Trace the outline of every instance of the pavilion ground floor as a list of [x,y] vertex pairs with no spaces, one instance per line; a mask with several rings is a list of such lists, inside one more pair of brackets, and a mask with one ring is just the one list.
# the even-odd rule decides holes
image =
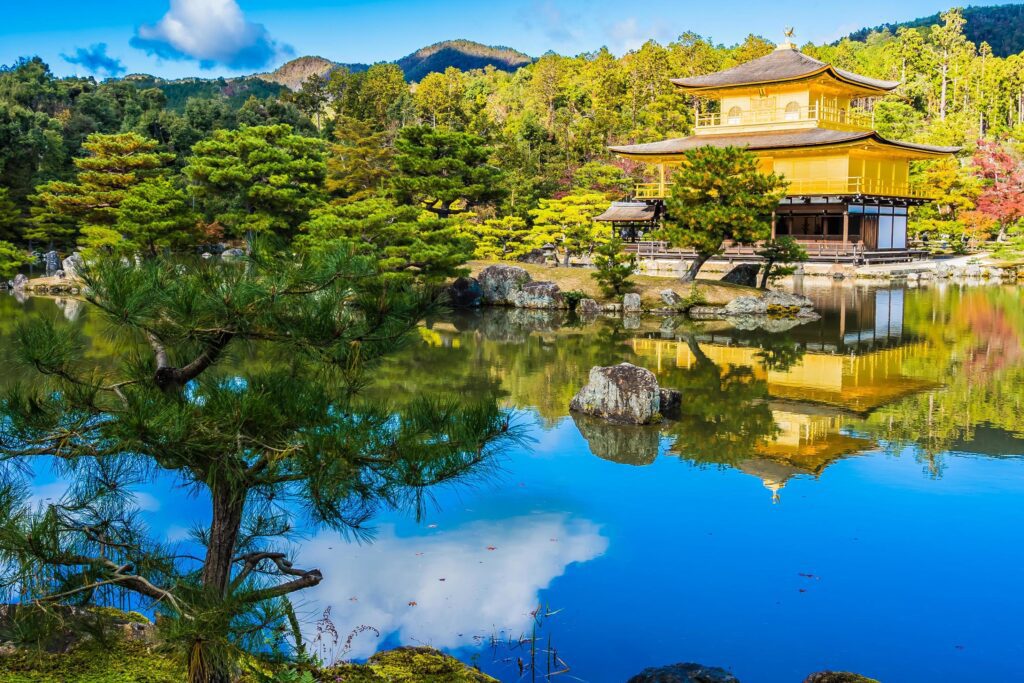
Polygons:
[[[787,196],[772,215],[772,238],[788,236],[801,243],[807,251],[810,261],[860,264],[916,260],[927,253],[914,248],[908,243],[907,228],[909,206],[923,202],[917,199],[854,195],[850,196]],[[666,243],[650,239],[652,233],[658,226],[664,212],[660,199],[648,202],[619,202],[597,219],[611,224],[613,232],[627,240],[627,248],[643,258],[658,259],[683,259],[693,256],[693,252],[685,249],[670,249]],[[735,245],[727,245],[721,258],[732,261],[759,260],[756,255],[757,245]]]

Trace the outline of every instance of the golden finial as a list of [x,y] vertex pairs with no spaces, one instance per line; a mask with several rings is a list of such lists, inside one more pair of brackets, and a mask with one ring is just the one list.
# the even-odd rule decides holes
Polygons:
[[785,40],[776,47],[780,50],[787,49],[796,49],[796,45],[792,40],[795,30],[792,26],[785,26],[784,32]]

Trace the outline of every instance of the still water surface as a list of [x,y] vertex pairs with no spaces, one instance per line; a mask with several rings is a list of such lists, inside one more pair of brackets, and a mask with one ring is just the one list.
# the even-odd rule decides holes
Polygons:
[[[602,320],[586,323],[561,314],[492,311],[428,321],[418,343],[380,369],[374,393],[397,400],[425,393],[454,392],[466,397],[495,396],[511,409],[532,443],[504,454],[497,475],[468,487],[442,489],[424,521],[398,513],[378,517],[376,542],[357,546],[329,533],[310,536],[296,553],[303,566],[319,566],[325,582],[303,595],[302,610],[310,624],[328,607],[341,635],[361,625],[373,627],[355,637],[347,657],[362,658],[399,643],[440,646],[505,681],[520,679],[516,658],[530,659],[529,648],[508,645],[534,629],[571,669],[555,679],[620,682],[647,666],[690,660],[728,668],[745,683],[797,683],[813,670],[850,669],[890,682],[923,681],[1024,680],[1024,409],[1024,306],[1015,288],[868,289],[838,286],[808,291],[825,311],[822,320],[783,330],[739,330],[720,323]],[[683,418],[662,428],[618,428],[569,416],[566,406],[593,366],[625,361],[656,371],[661,385],[684,391]],[[206,503],[158,483],[137,492],[153,531],[177,542],[208,515]],[[3,297],[0,301],[0,360],[10,354],[5,339],[17,320],[36,315],[83,319],[97,360],[111,353],[100,326],[73,302]],[[65,486],[39,471],[35,495],[41,500],[59,495]]]

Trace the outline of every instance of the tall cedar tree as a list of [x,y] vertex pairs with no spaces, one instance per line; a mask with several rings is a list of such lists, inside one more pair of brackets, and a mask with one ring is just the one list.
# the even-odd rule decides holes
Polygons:
[[0,240],[5,240],[9,241],[17,239],[20,235],[20,227],[22,223],[22,217],[21,212],[14,200],[10,196],[10,191],[6,188],[0,187]]
[[706,261],[720,252],[725,242],[748,244],[768,238],[771,230],[771,215],[784,196],[785,183],[780,175],[761,173],[756,154],[734,147],[704,147],[688,151],[672,178],[674,184],[666,203],[666,216],[658,235],[674,248],[695,249],[696,256],[682,280],[688,282],[693,281]]
[[303,249],[314,252],[335,249],[339,243],[354,243],[365,253],[378,259],[380,268],[386,273],[416,273],[432,282],[464,274],[462,267],[473,255],[474,241],[456,220],[440,218],[415,206],[398,206],[388,199],[375,198],[350,203],[326,205],[314,211],[309,221],[303,224],[295,243]]
[[334,123],[334,139],[327,162],[327,190],[332,196],[350,200],[361,200],[381,192],[391,170],[391,149],[387,146],[385,133],[373,130],[367,122],[348,116],[341,116]]
[[326,174],[324,141],[296,134],[288,124],[216,131],[211,138],[196,144],[184,170],[192,193],[198,199],[208,221],[221,223],[233,236],[250,238],[257,235],[272,234],[289,239],[323,198],[322,188]]
[[[143,598],[160,616],[161,636],[185,658],[191,683],[226,683],[236,677],[239,657],[281,652],[290,609],[287,596],[320,583],[323,574],[292,559],[286,537],[303,518],[323,527],[360,535],[377,509],[411,506],[421,511],[430,486],[478,472],[514,433],[494,402],[465,407],[452,398],[426,396],[401,407],[363,402],[358,395],[374,365],[414,335],[418,321],[433,310],[430,295],[406,278],[381,280],[373,258],[354,256],[344,246],[315,260],[256,255],[239,263],[207,262],[186,267],[153,258],[136,267],[111,259],[91,264],[84,274],[86,298],[122,343],[114,363],[99,365],[89,357],[80,328],[38,321],[17,328],[20,359],[39,374],[30,385],[13,387],[0,404],[0,559],[6,589],[24,591],[22,598],[48,610],[59,605],[89,605],[107,590]],[[159,477],[186,487],[210,506],[210,525],[195,536],[198,549],[181,556],[146,531],[130,489]],[[73,483],[63,497],[38,509],[29,502],[32,468],[49,465]],[[239,368],[224,363],[254,343],[274,362]]]
[[479,136],[446,129],[415,126],[402,129],[395,143],[396,154],[394,159],[396,174],[392,182],[394,194],[400,202],[419,205],[443,218],[488,203],[500,200],[503,195],[500,171],[488,163],[491,151]]
[[160,174],[173,160],[173,155],[158,151],[158,143],[135,133],[108,135],[96,133],[88,136],[82,147],[88,154],[73,160],[78,173],[73,181],[50,181],[37,188],[34,200],[37,209],[34,216],[35,228],[28,236],[42,239],[63,233],[69,220],[83,233],[108,231],[117,219],[117,211],[129,191],[144,180]]
[[130,252],[155,257],[160,250],[185,247],[198,241],[200,233],[198,216],[191,208],[191,202],[186,193],[167,178],[157,177],[146,181],[134,187],[126,195],[118,211],[118,218],[115,227]]

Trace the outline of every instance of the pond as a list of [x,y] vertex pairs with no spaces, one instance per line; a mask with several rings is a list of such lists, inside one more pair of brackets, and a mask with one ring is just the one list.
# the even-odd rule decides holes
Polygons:
[[[439,490],[424,519],[393,513],[377,518],[375,542],[358,544],[326,532],[303,539],[298,558],[324,571],[324,583],[302,595],[301,609],[311,634],[326,608],[342,642],[314,644],[329,657],[363,658],[397,644],[437,646],[504,680],[520,680],[519,658],[547,673],[546,650],[556,650],[555,679],[620,682],[648,666],[690,661],[726,667],[746,683],[792,683],[822,668],[853,670],[887,681],[1024,680],[1024,644],[1019,615],[1024,612],[1024,308],[1018,288],[938,286],[918,289],[876,289],[837,284],[807,290],[825,313],[820,321],[765,330],[657,319],[579,321],[568,315],[518,311],[488,311],[427,321],[417,343],[379,369],[372,394],[397,400],[437,392],[496,397],[512,410],[529,443],[504,453],[494,473],[467,485]],[[683,390],[683,418],[659,428],[625,428],[568,416],[567,404],[592,367],[625,360],[657,372],[661,385]],[[7,360],[13,323],[30,315],[83,320],[95,359],[112,352],[101,325],[75,302],[0,297],[0,360]],[[207,515],[205,502],[156,483],[137,492],[152,530],[175,543]],[[65,485],[41,470],[34,493],[38,500],[59,496]],[[520,638],[534,634],[540,643],[534,650]]]

